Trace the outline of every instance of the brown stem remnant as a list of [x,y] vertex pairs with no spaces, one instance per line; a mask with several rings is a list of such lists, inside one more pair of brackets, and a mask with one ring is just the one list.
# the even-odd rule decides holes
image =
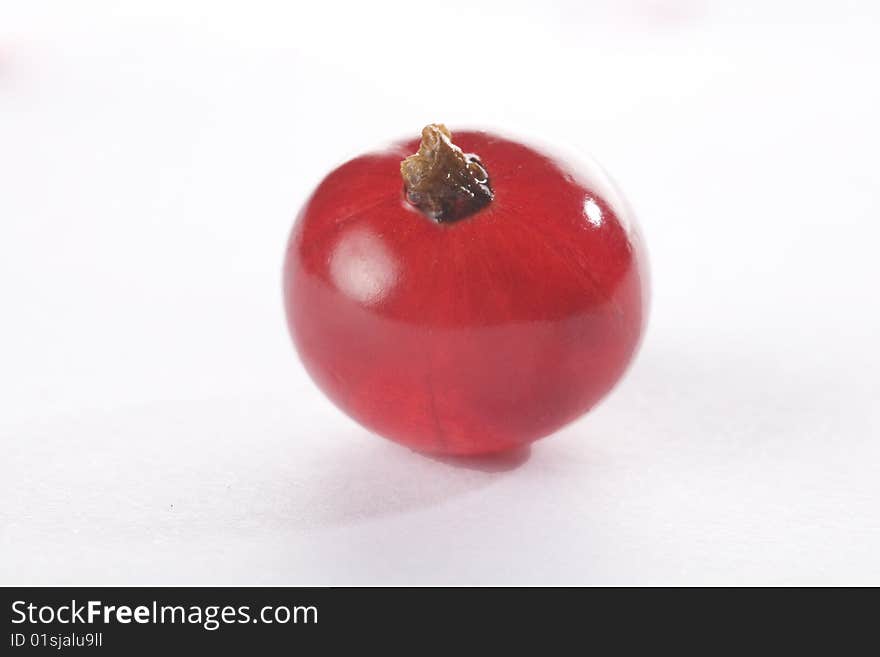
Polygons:
[[430,124],[422,130],[419,151],[403,160],[400,166],[408,201],[429,217],[439,222],[453,221],[473,213],[485,206],[494,198],[489,182],[488,173],[476,155],[464,153],[460,148],[452,143],[450,131],[442,124]]

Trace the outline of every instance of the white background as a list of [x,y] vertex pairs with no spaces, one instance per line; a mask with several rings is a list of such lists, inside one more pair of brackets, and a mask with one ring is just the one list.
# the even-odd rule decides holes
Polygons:
[[[880,584],[879,268],[880,4],[870,3],[648,1],[568,2],[314,3],[12,2],[0,10],[0,583],[391,584],[395,583]],[[507,129],[594,155],[613,173],[640,216],[653,263],[653,310],[647,339],[631,372],[608,400],[581,421],[525,452],[498,460],[446,462],[427,458],[370,435],[332,407],[309,381],[289,344],[280,301],[280,266],[291,219],[310,190],[334,164],[433,121]]]

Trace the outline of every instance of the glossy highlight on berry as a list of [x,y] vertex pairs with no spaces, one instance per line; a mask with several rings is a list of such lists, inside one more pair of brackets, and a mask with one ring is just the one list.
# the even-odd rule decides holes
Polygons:
[[484,131],[449,131],[438,123],[423,130],[423,140],[408,141],[350,160],[326,176],[298,214],[287,248],[283,277],[285,306],[292,339],[309,374],[334,403],[369,430],[418,450],[437,454],[474,455],[516,448],[552,433],[590,410],[620,379],[637,350],[645,326],[648,297],[648,275],[644,249],[632,212],[605,174],[594,164],[575,165],[519,142]]

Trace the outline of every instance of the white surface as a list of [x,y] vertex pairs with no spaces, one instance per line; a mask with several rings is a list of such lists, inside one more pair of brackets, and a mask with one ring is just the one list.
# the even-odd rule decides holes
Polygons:
[[[190,4],[171,3],[4,3],[0,11],[0,544],[1,583],[284,583],[288,584],[433,583],[880,583],[880,430],[878,426],[880,179],[880,100],[874,64],[880,56],[877,3],[856,4],[652,2],[446,4],[428,15],[418,4],[318,3],[305,14],[294,3]],[[288,342],[280,302],[280,264],[290,222],[307,192],[334,163],[435,120],[508,128],[594,153],[616,177],[640,215],[653,260],[654,302],[649,334],[636,364],[612,397],[582,421],[506,461],[451,464],[426,458],[371,436],[331,407],[307,379]],[[404,56],[426,24],[458,37],[460,49]],[[416,74],[426,64],[438,68],[434,82],[421,87]],[[483,61],[470,75],[459,67]]]

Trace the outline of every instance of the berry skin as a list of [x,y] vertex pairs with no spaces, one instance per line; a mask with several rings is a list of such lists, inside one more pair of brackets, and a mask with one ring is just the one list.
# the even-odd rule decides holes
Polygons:
[[320,183],[298,215],[287,247],[283,278],[288,325],[296,347],[310,375],[334,403],[369,430],[420,451],[454,455],[473,455],[515,448],[552,433],[591,409],[619,381],[638,347],[645,324],[648,299],[647,263],[631,209],[596,165],[573,166],[516,141],[485,132],[456,132],[455,147],[443,126],[427,126],[418,159],[400,164],[420,148],[418,139],[353,159],[333,171]]

